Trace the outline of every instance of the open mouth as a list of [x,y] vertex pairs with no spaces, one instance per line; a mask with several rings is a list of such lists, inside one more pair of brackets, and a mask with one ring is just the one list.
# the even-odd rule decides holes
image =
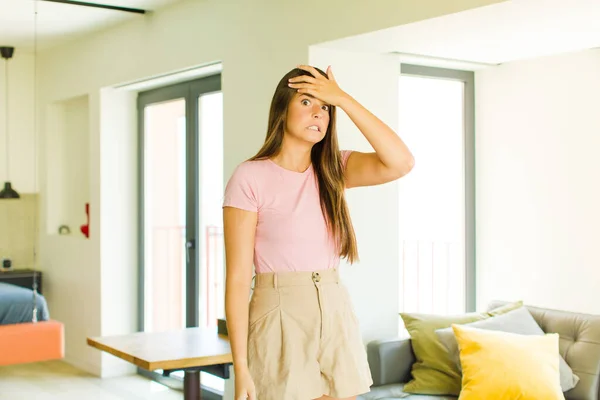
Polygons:
[[319,132],[321,131],[319,127],[315,125],[311,125],[313,126],[310,126],[306,129],[313,130]]

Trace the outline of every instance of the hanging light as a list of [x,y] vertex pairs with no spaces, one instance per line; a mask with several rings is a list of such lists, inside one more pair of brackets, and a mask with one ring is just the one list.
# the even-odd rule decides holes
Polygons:
[[8,60],[13,57],[14,47],[0,47],[0,54],[5,60],[5,111],[5,138],[6,144],[5,148],[6,156],[6,181],[3,188],[0,192],[0,199],[16,199],[20,198],[19,194],[13,189],[10,180],[9,170],[10,166],[9,133],[9,116],[8,103],[9,99],[8,84]]

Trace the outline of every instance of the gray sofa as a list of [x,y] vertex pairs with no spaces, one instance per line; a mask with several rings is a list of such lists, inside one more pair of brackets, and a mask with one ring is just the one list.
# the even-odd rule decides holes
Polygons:
[[[526,306],[542,329],[546,332],[554,332],[560,335],[560,353],[580,380],[576,387],[564,393],[567,400],[600,400],[600,316]],[[380,340],[369,343],[367,347],[368,358],[374,382],[370,392],[357,398],[361,400],[391,400],[398,399],[421,400],[456,400],[455,396],[435,396],[406,394],[402,391],[403,385],[411,379],[411,367],[415,360],[410,341],[405,339]],[[505,304],[505,302],[496,301],[489,304],[489,309]]]

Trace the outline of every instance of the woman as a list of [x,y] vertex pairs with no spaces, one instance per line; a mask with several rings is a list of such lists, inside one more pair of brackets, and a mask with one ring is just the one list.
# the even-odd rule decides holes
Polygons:
[[[341,256],[351,263],[358,260],[357,245],[344,194],[344,188],[382,184],[400,178],[411,170],[415,161],[404,143],[392,130],[339,87],[329,66],[326,73],[313,67],[301,65],[286,74],[278,84],[272,101],[265,143],[256,155],[236,168],[226,187],[223,206],[226,261],[226,314],[235,375],[235,399],[268,400],[353,399],[358,395],[369,391],[372,381],[358,324],[347,291],[339,280],[338,267]],[[374,153],[339,151],[335,124],[336,106],[343,109],[374,148]],[[253,263],[256,274],[250,305],[248,299],[251,289]]]

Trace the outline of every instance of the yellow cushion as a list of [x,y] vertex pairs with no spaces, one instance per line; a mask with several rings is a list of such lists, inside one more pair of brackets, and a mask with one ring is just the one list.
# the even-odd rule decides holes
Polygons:
[[522,335],[497,331],[485,330],[453,324],[452,327],[459,345],[462,370],[462,387],[459,400],[514,400],[546,400],[565,399],[560,386],[559,365],[559,335],[554,333],[543,335]]

